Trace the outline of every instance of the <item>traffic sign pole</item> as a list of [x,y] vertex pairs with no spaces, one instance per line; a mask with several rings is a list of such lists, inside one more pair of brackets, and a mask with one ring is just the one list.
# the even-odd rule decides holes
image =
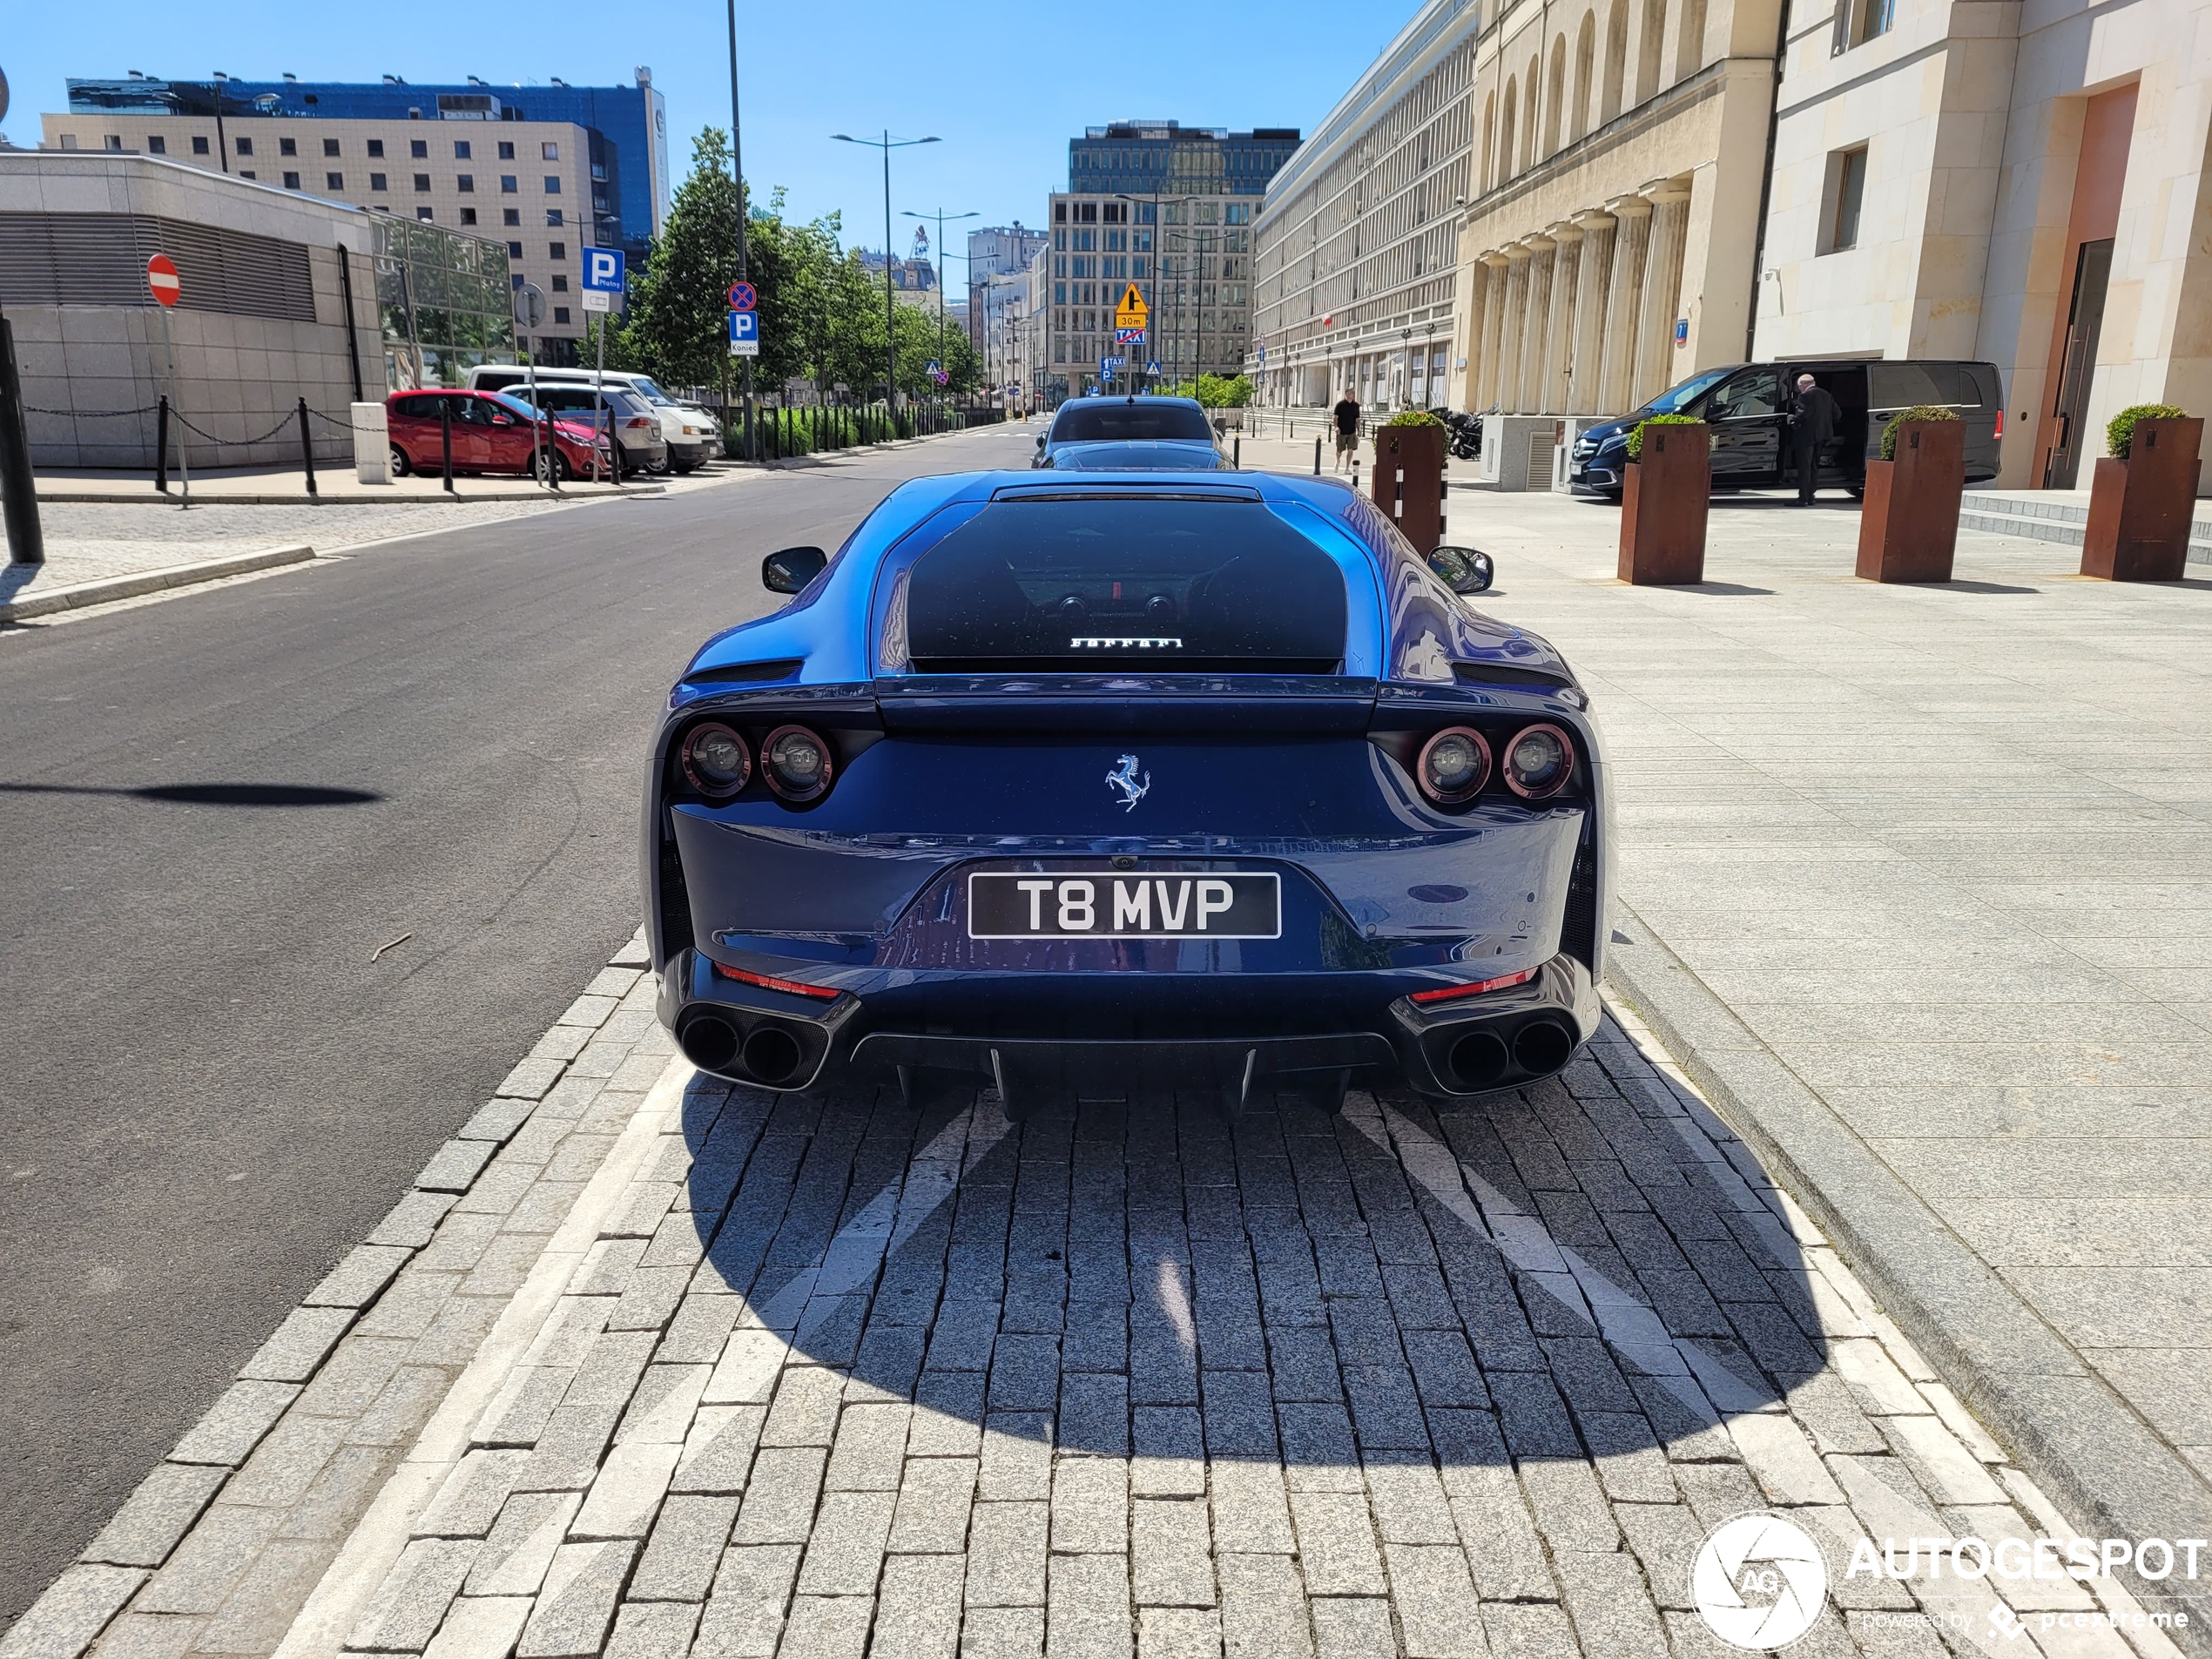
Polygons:
[[[179,400],[173,342],[169,318],[170,308],[181,296],[181,288],[172,263],[158,253],[148,261],[148,284],[157,300],[162,327],[172,413],[182,424],[181,407]],[[190,509],[188,438],[180,431],[178,448],[180,485],[180,511]]]

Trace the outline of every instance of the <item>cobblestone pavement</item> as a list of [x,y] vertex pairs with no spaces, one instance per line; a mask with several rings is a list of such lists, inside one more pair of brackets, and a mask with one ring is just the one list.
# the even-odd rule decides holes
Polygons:
[[[2136,1605],[2107,1579],[1985,1581],[1929,1571],[1925,1540],[2074,1538],[1630,1015],[1618,1015],[1560,1080],[1439,1113],[1410,1097],[1354,1094],[1337,1117],[1286,1095],[1231,1123],[1208,1099],[1099,1100],[1011,1127],[987,1093],[907,1105],[897,1092],[779,1097],[703,1079],[671,1055],[633,947],[602,974],[369,1240],[308,1298],[85,1554],[0,1644],[0,1659],[421,1653],[428,1659],[823,1656],[1602,1656],[1719,1654],[1689,1595],[1691,1561],[1709,1528],[1746,1510],[1779,1510],[1823,1544],[1832,1590],[1800,1653],[2170,1655],[2155,1629],[2117,1634]],[[1844,1571],[1865,1539],[1924,1541],[1905,1580]]]

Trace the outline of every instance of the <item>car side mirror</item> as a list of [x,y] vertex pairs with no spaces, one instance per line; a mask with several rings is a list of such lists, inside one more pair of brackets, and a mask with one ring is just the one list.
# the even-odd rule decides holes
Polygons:
[[516,423],[513,416],[503,413],[495,413],[492,416],[492,424],[498,426],[511,426]]
[[1490,555],[1474,549],[1440,546],[1426,556],[1429,569],[1457,594],[1479,593],[1489,590],[1494,578],[1494,565]]
[[1046,447],[1047,442],[1046,435],[1039,433],[1035,438],[1035,448],[1042,452]]
[[803,546],[783,550],[765,556],[762,565],[762,584],[772,592],[797,595],[826,568],[829,555],[820,547]]

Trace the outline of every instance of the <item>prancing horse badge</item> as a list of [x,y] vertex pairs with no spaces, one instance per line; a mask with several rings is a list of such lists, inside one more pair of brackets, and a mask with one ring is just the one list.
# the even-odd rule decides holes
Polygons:
[[1123,798],[1121,804],[1124,811],[1131,811],[1150,789],[1150,772],[1146,772],[1141,783],[1137,778],[1138,758],[1133,754],[1123,754],[1119,758],[1115,768],[1106,775],[1105,781],[1110,787],[1120,792]]

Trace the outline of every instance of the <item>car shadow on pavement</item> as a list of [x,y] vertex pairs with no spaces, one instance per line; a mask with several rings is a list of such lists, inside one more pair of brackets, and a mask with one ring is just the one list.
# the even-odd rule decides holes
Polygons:
[[138,786],[68,786],[27,783],[0,783],[0,793],[115,796],[177,804],[252,807],[318,807],[372,804],[387,799],[375,792],[339,786],[227,782],[209,782]]
[[914,1110],[896,1091],[773,1096],[699,1078],[685,1101],[691,1214],[706,1256],[701,1274],[736,1325],[706,1398],[741,1410],[728,1431],[775,1439],[795,1367],[818,1368],[818,1393],[915,1406],[914,1435],[948,1442],[983,1426],[1059,1451],[1137,1459],[1177,1493],[1224,1460],[1278,1464],[1293,1492],[1381,1466],[1468,1470],[1556,1463],[1555,1501],[1611,1536],[1602,1498],[1677,1501],[1669,1457],[1734,1459],[1727,1420],[1766,1413],[1826,1366],[1808,1267],[1785,1229],[1699,1131],[1655,1073],[1623,1081],[1585,1056],[1558,1080],[1460,1104],[1354,1090],[1339,1116],[1287,1095],[1232,1122],[1208,1098],[1096,1101],[1009,1126],[988,1093]]

